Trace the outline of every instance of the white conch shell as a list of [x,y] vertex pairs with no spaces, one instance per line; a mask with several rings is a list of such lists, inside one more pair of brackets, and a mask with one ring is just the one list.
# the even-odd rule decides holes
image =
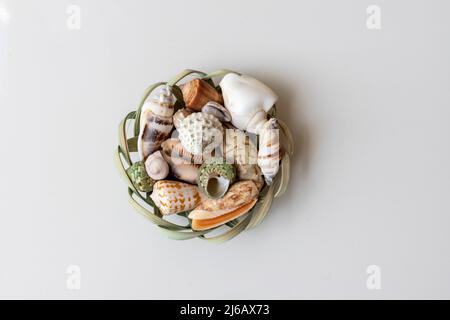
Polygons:
[[146,171],[150,178],[154,180],[161,180],[167,177],[167,176],[169,172],[169,166],[165,159],[163,157],[160,151],[156,151],[149,156],[147,158],[145,161],[145,165]]
[[189,152],[195,155],[208,154],[212,152],[217,147],[222,143],[223,129],[221,122],[214,116],[206,113],[196,112],[189,115],[180,121],[179,127],[177,129],[179,133],[179,138],[184,148]]
[[238,75],[234,73],[229,73],[221,80],[220,84],[225,106],[231,114],[232,119],[231,121],[234,126],[240,129],[254,133],[258,133],[260,129],[266,120],[266,115],[278,99],[277,95],[267,86],[257,79],[244,75]]
[[163,215],[172,214],[191,210],[197,206],[202,201],[202,197],[197,187],[192,185],[176,181],[164,180],[159,180],[153,187],[153,191],[150,197],[152,199]]
[[267,184],[270,185],[273,181],[273,179],[279,170],[280,152],[279,129],[277,121],[275,118],[272,118],[264,124],[260,132],[260,142],[258,154],[258,164],[265,178]]
[[140,131],[137,144],[139,156],[141,160],[145,160],[146,158],[160,147],[161,143],[169,137],[173,124],[172,116],[174,111],[173,108],[175,102],[175,98],[171,92],[169,87],[163,87],[161,90],[159,95],[148,101],[143,105],[140,117]]

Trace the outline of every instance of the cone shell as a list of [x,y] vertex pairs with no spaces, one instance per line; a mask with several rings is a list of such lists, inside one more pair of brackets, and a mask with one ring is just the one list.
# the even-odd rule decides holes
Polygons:
[[223,99],[221,94],[217,90],[204,80],[199,79],[195,79],[185,84],[182,88],[183,98],[185,103],[187,107],[196,111],[201,111],[202,107],[209,101],[214,101],[223,104]]
[[152,199],[163,215],[173,214],[191,210],[197,206],[198,206],[201,201],[201,196],[197,187],[189,184],[176,181],[160,180],[153,185],[153,191],[150,197]]
[[[234,183],[224,197],[216,200],[210,199],[205,200],[189,214],[189,218],[194,220],[210,220],[234,212],[226,222],[232,220],[241,215],[247,212],[251,209],[256,201],[258,194],[258,189],[253,181],[241,181]],[[253,203],[250,207],[244,206]],[[241,210],[237,209],[244,208]]]
[[269,185],[271,184],[279,169],[280,155],[280,150],[279,129],[277,121],[275,118],[271,118],[270,120],[265,123],[261,131],[260,136],[260,144],[258,154],[258,164],[263,174],[267,184]]

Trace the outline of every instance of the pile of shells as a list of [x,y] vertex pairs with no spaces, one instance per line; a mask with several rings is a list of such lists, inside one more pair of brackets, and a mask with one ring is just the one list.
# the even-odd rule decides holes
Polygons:
[[187,228],[193,230],[189,236],[178,236],[184,239],[201,235],[205,232],[225,224],[231,226],[239,224],[240,218],[250,212],[261,197],[265,186],[271,188],[280,169],[281,153],[279,128],[283,129],[278,120],[268,114],[278,99],[275,93],[267,86],[260,81],[252,77],[232,72],[224,72],[224,76],[217,86],[207,77],[197,78],[178,86],[173,83],[154,90],[155,94],[146,97],[136,116],[136,150],[139,156],[139,161],[133,163],[129,154],[131,146],[119,146],[119,160],[122,155],[130,165],[125,171],[126,176],[131,183],[131,195],[135,195],[154,207],[156,211],[152,215],[154,222],[168,232],[176,232],[186,230],[163,219],[166,215],[178,214],[188,218],[189,224]]

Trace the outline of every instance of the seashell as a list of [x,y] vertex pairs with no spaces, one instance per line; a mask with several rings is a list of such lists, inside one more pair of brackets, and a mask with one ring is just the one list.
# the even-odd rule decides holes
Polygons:
[[230,122],[231,120],[231,115],[230,113],[225,107],[218,103],[213,101],[210,101],[204,105],[201,110],[202,112],[210,114],[214,116],[222,122]]
[[195,156],[190,153],[184,149],[179,139],[177,138],[172,138],[163,142],[161,146],[163,156],[169,164],[172,170],[173,175],[180,180],[188,182],[195,185],[198,173],[199,164],[203,162],[203,156]]
[[193,111],[187,108],[183,108],[179,110],[173,115],[173,123],[176,129],[177,128],[178,128],[180,124],[181,121],[193,112]]
[[278,99],[277,95],[267,86],[258,80],[249,76],[243,75],[238,75],[234,73],[229,73],[221,80],[220,85],[222,92],[225,106],[230,112],[232,118],[231,123],[239,129],[258,134],[259,130],[266,121],[267,113],[272,107]]
[[209,160],[200,167],[198,176],[197,183],[201,192],[205,194],[208,198],[215,199],[221,198],[227,191],[229,187],[234,181],[236,176],[236,172],[234,166],[230,164],[226,163],[220,158],[214,158]]
[[237,165],[246,165],[257,164],[257,150],[256,146],[257,140],[257,135],[249,135],[242,131],[237,129],[227,129],[225,136],[224,154],[227,163],[234,163]]
[[280,153],[279,128],[276,118],[272,118],[266,122],[261,130],[260,137],[260,142],[258,154],[258,164],[265,178],[267,184],[270,185],[273,181],[273,179],[276,175],[279,169]]
[[214,101],[219,103],[223,103],[223,99],[222,96],[215,88],[205,81],[201,79],[194,79],[189,82],[183,85],[182,89],[183,97],[186,106],[196,111],[200,111],[205,104],[210,101]]
[[234,183],[224,197],[216,200],[208,199],[202,202],[189,214],[189,218],[192,219],[192,229],[197,230],[204,230],[216,227],[241,216],[249,211],[257,202],[258,190],[253,181],[241,181]]
[[190,164],[180,164],[172,167],[172,172],[174,176],[178,179],[192,184],[196,184],[197,182],[197,178],[199,170],[199,166],[198,165]]
[[178,138],[171,138],[161,143],[162,150],[162,154],[170,166],[184,164],[197,164],[199,165],[203,163],[203,155],[194,155],[187,151],[183,146]]
[[217,227],[235,219],[238,218],[246,213],[251,210],[256,203],[258,199],[254,199],[242,206],[233,210],[226,214],[214,218],[206,219],[196,219],[192,220],[191,228],[194,230],[205,230]]
[[189,152],[195,155],[209,154],[218,146],[222,144],[223,130],[222,124],[220,122],[217,118],[209,114],[199,112],[195,112],[183,119],[177,129],[179,133],[179,138],[184,148]]
[[171,92],[169,87],[163,87],[158,96],[145,103],[142,109],[140,119],[140,132],[138,138],[138,151],[141,160],[144,160],[151,154],[159,148],[162,142],[168,138],[173,126],[173,122],[172,118],[175,99]]
[[152,190],[152,185],[153,187],[154,181],[148,175],[145,168],[144,163],[143,164],[142,160],[131,165],[126,171],[128,176],[131,180],[134,186],[140,191],[144,192],[148,192]]
[[238,164],[234,167],[236,167],[236,172],[238,181],[239,180],[252,180],[255,184],[257,186],[258,190],[261,190],[264,184],[264,181],[261,170],[256,164]]
[[145,168],[148,175],[154,180],[161,180],[167,177],[167,176],[169,172],[169,166],[167,162],[163,157],[160,151],[156,151],[146,158],[145,163]]
[[150,196],[163,215],[173,214],[191,210],[200,204],[202,197],[197,187],[186,183],[176,181],[164,180],[160,180],[154,184],[152,193]]

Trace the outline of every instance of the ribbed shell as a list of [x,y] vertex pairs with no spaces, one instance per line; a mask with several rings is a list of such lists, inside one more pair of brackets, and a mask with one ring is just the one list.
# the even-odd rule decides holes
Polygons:
[[189,184],[176,181],[160,180],[153,185],[153,191],[150,197],[154,202],[156,206],[160,209],[161,213],[165,215],[178,213],[191,210],[197,206],[201,201],[201,196],[197,187]]
[[178,129],[179,133],[179,138],[184,148],[189,152],[195,155],[199,155],[203,153],[209,153],[222,142],[223,127],[220,121],[212,115],[200,112],[196,112],[188,116],[181,121]]
[[276,175],[279,169],[280,153],[279,128],[277,122],[275,118],[271,118],[270,120],[265,123],[261,131],[260,136],[260,144],[258,154],[258,164],[265,178],[267,184],[270,185],[273,181],[273,179]]

